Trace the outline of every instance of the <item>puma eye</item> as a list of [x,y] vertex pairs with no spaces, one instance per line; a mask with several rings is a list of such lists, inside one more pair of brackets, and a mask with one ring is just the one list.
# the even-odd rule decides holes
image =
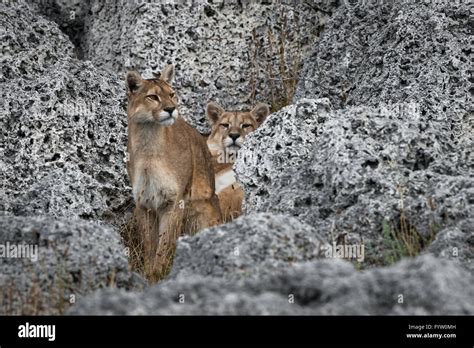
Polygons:
[[229,126],[229,124],[227,123],[221,123],[220,126],[227,129]]
[[170,98],[174,98],[176,96],[174,92],[170,93]]
[[147,98],[154,101],[160,102],[160,98],[156,95],[148,95]]
[[250,124],[243,124],[240,126],[244,129],[253,126]]

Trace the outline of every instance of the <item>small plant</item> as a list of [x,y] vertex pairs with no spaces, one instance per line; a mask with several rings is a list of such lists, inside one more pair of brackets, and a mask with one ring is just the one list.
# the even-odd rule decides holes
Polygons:
[[397,190],[400,195],[400,213],[397,225],[392,223],[386,219],[383,220],[382,227],[383,244],[385,248],[383,264],[392,264],[404,257],[413,257],[421,253],[434,239],[439,229],[438,225],[430,221],[430,231],[428,236],[424,236],[418,232],[417,228],[412,224],[410,222],[406,216],[404,209],[403,189],[399,186]]
[[423,237],[417,230],[407,219],[403,211],[400,215],[399,227],[394,227],[386,218],[383,222],[382,230],[383,232],[383,241],[385,249],[384,256],[384,264],[392,264],[405,257],[413,257],[421,253],[424,248],[432,242],[436,233],[433,229],[428,237]]
[[[288,49],[289,35],[291,29],[288,23],[288,17],[284,7],[280,7],[279,22],[275,29],[268,27],[266,33],[266,37],[263,36],[260,43],[255,29],[252,30],[252,45],[250,54],[250,58],[252,66],[252,75],[250,79],[251,93],[250,97],[252,104],[255,104],[259,80],[262,85],[261,88],[265,89],[269,95],[266,96],[269,100],[271,112],[274,112],[292,103],[298,81],[299,72],[301,68],[301,41],[296,29],[293,40],[295,46],[293,49]],[[299,26],[299,17],[296,12],[293,21],[296,28]],[[265,63],[259,62],[260,52],[265,52],[264,57]],[[259,72],[263,72],[265,76],[261,77]]]

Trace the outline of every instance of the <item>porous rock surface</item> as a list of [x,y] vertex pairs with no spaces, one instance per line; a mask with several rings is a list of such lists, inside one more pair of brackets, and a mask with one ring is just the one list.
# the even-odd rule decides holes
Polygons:
[[[176,65],[176,80],[174,84],[180,99],[180,113],[201,132],[208,132],[209,128],[205,115],[205,105],[212,100],[221,103],[224,107],[237,110],[250,107],[258,100],[270,103],[270,82],[274,85],[274,93],[278,93],[276,89],[283,87],[276,77],[280,64],[280,42],[284,42],[285,52],[285,63],[289,78],[293,78],[291,72],[296,61],[302,61],[309,52],[313,42],[318,36],[328,16],[336,5],[336,1],[263,1],[176,1],[171,4],[159,1],[111,1],[99,0],[93,2],[85,22],[83,43],[85,59],[89,59],[98,67],[105,67],[122,74],[127,70],[136,69],[149,78],[152,72],[159,72],[168,62]],[[269,81],[268,64],[273,66],[275,80]],[[285,27],[286,38],[280,35]],[[272,30],[273,39],[269,38],[269,29]]]
[[[445,238],[461,234],[456,240],[471,240],[468,220],[472,222],[474,181],[471,174],[474,162],[472,98],[470,92],[470,67],[467,4],[462,2],[434,2],[421,4],[413,1],[393,1],[380,4],[368,1],[351,8],[339,7],[310,56],[305,62],[294,104],[271,115],[262,126],[249,136],[235,166],[236,173],[245,190],[245,210],[284,213],[296,216],[330,238],[346,232],[351,242],[365,241],[369,258],[382,259],[384,252],[383,224],[393,231],[400,230],[401,221],[406,218],[411,228],[428,243],[443,229],[456,228],[457,233],[448,233]],[[467,242],[456,257],[469,268],[472,242]],[[333,111],[317,106],[325,99]],[[455,227],[466,220],[463,228]]]
[[42,15],[58,24],[59,29],[67,35],[75,47],[75,53],[79,58],[83,58],[83,49],[84,27],[86,19],[89,15],[89,11],[92,1],[74,0],[43,0],[39,2],[34,0],[14,0],[19,1],[27,2],[29,6]]
[[125,167],[126,134],[125,91],[120,76],[99,70],[90,63],[75,59],[72,44],[53,22],[47,21],[24,3],[14,5],[3,4],[0,14],[2,54],[0,58],[1,64],[0,86],[2,93],[2,105],[0,118],[1,188],[0,212],[11,215],[39,215],[77,217],[88,219],[114,219],[122,214],[129,204],[130,193]]
[[[138,288],[144,286],[145,282],[137,275],[129,271],[126,252],[117,233],[109,227],[77,219],[62,219],[52,220],[46,217],[0,217],[0,243],[2,247],[0,282],[0,314],[32,314],[36,311],[43,314],[58,314],[77,299],[94,290],[103,287]],[[13,250],[23,249],[26,247],[30,248],[26,254],[13,254]]]
[[[170,278],[141,292],[123,290],[144,285],[142,280],[127,271],[125,254],[116,230],[75,218],[115,221],[131,208],[125,170],[126,117],[124,107],[123,72],[133,67],[147,75],[161,68],[165,62],[175,62],[178,72],[176,85],[185,117],[202,132],[208,131],[203,111],[206,101],[216,100],[226,107],[239,108],[252,103],[251,83],[254,73],[265,81],[268,26],[277,31],[281,22],[273,2],[207,3],[164,5],[153,2],[94,1],[79,11],[79,20],[68,24],[65,15],[79,4],[48,0],[46,8],[11,2],[0,4],[2,63],[0,79],[3,105],[0,116],[1,214],[0,223],[0,242],[38,243],[41,257],[37,265],[22,259],[0,259],[5,273],[0,276],[1,285],[26,293],[45,292],[52,285],[63,292],[44,295],[52,310],[61,310],[71,294],[80,294],[70,314],[474,314],[472,261],[473,249],[472,110],[469,89],[469,10],[464,2],[413,2],[409,0],[341,2],[318,44],[316,39],[323,23],[337,2],[328,2],[321,18],[321,2],[307,2],[285,9],[293,26],[300,18],[300,39],[289,34],[289,52],[301,51],[304,62],[294,103],[269,117],[247,140],[234,169],[246,193],[245,212],[260,212],[179,240],[176,260]],[[379,264],[385,257],[383,226],[396,230],[403,214],[420,236],[434,240],[417,259],[405,259],[389,267],[356,270],[350,262],[321,258],[319,246],[346,232],[349,243],[365,241],[366,264]],[[253,65],[251,56],[252,26],[261,45]],[[75,43],[75,48],[57,25],[39,16],[39,11],[56,21]],[[268,101],[268,91],[257,84],[257,100]],[[114,284],[123,289],[103,289],[86,296],[90,290]],[[84,26],[83,35],[77,35],[76,25]],[[93,62],[76,60],[77,53]],[[15,310],[26,308],[14,302]],[[270,60],[276,67],[278,56]]]
[[349,262],[338,260],[319,260],[297,264],[293,267],[259,279],[242,279],[236,282],[230,282],[220,278],[195,275],[169,280],[149,288],[141,293],[107,289],[98,291],[69,309],[68,314],[77,315],[90,314],[113,315],[170,315],[193,314],[228,315],[289,315],[363,315],[372,314],[387,315],[470,314],[474,313],[474,307],[471,300],[474,295],[472,286],[473,276],[454,262],[437,259],[430,255],[411,260],[405,260],[390,267],[357,272]]
[[129,271],[127,258],[116,227],[105,226],[105,220],[118,224],[130,207],[130,194],[125,170],[126,116],[124,109],[125,92],[120,76],[95,68],[91,63],[77,60],[73,45],[54,23],[43,18],[34,8],[23,1],[0,3],[1,49],[0,89],[2,94],[0,119],[0,246],[30,244],[39,246],[39,260],[33,263],[28,259],[0,258],[2,273],[0,277],[2,309],[4,314],[60,314],[70,302],[70,296],[80,297],[93,290],[105,286],[134,287],[143,285],[143,280]]
[[195,236],[180,238],[177,249],[172,271],[170,277],[180,277],[184,278],[188,275],[195,275],[212,276],[232,280],[243,278],[259,278],[301,261],[308,261],[320,257],[324,254],[325,240],[319,236],[313,228],[290,216],[259,213],[240,217],[230,223],[205,230]]

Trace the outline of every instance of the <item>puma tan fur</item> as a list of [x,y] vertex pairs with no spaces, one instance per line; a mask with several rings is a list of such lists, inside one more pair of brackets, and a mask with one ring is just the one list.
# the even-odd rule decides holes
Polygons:
[[176,245],[177,239],[183,232],[191,233],[221,222],[221,216],[217,197],[215,193],[215,182],[210,153],[202,136],[179,116],[176,94],[170,84],[174,74],[174,67],[170,65],[164,69],[159,78],[151,79],[144,79],[136,72],[129,72],[127,76],[128,102],[128,149],[129,159],[127,167],[135,202],[135,216],[144,248],[145,274],[151,280],[156,280],[168,270]]
[[213,158],[216,186],[216,192],[219,198],[219,203],[223,219],[226,223],[242,214],[242,204],[244,193],[242,189],[236,180],[232,167],[238,152],[246,136],[257,128],[266,118],[270,112],[269,107],[265,104],[259,104],[248,112],[234,112],[226,111],[216,103],[212,102],[207,105],[206,111],[211,127],[211,133],[207,140],[207,144]]

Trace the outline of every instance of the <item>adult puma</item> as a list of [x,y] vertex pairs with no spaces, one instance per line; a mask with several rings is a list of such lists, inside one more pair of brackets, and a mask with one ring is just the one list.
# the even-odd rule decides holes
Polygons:
[[236,180],[232,167],[238,152],[243,143],[244,138],[262,124],[270,112],[268,105],[261,103],[257,104],[250,112],[236,112],[226,111],[216,103],[210,102],[207,106],[206,111],[207,117],[211,126],[211,133],[207,140],[207,144],[213,158],[216,186],[216,192],[219,198],[219,202],[223,220],[225,222],[229,221],[241,215],[244,192]]
[[209,151],[201,135],[179,116],[176,94],[170,84],[174,75],[174,66],[168,65],[157,79],[143,79],[138,72],[128,72],[127,77],[128,103],[128,159],[127,168],[135,202],[135,215],[140,235],[144,245],[144,268],[146,276],[151,280],[157,280],[168,270],[176,245],[177,239],[183,232],[192,233],[203,228],[218,224],[221,220],[220,210],[215,192],[214,174]]

